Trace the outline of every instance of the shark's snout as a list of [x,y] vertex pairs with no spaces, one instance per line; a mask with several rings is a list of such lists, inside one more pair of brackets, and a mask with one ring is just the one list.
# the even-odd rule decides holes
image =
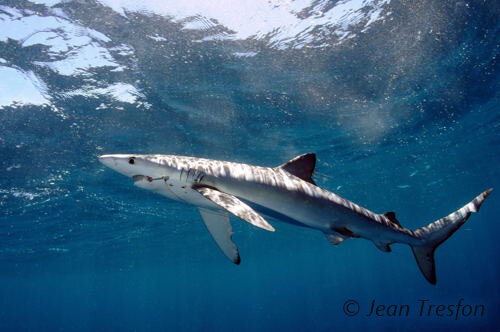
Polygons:
[[113,156],[109,155],[102,155],[98,157],[98,160],[103,164],[108,167],[113,168],[116,166],[116,160]]
[[155,173],[156,165],[151,163],[140,155],[126,154],[108,154],[99,156],[98,159],[102,164],[119,173],[133,179],[136,184],[144,181],[145,183],[152,182],[153,178],[161,177],[165,174],[159,174]]
[[129,162],[129,159],[133,159],[135,157],[131,157],[124,155],[102,155],[97,158],[102,164],[117,172],[130,177],[136,174],[140,174],[137,169],[134,169],[134,162]]

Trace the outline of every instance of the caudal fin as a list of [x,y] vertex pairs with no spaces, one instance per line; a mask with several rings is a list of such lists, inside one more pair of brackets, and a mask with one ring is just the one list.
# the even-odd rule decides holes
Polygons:
[[447,239],[464,224],[472,212],[477,212],[485,198],[491,193],[492,189],[488,189],[479,195],[473,200],[458,210],[424,227],[415,230],[414,233],[417,237],[424,241],[420,244],[411,246],[414,255],[418,265],[425,278],[432,284],[436,284],[436,277],[434,255],[436,248]]

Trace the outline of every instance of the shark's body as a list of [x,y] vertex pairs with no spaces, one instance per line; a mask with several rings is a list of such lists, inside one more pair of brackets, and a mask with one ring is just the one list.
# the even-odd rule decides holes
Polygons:
[[272,168],[253,166],[246,164],[189,157],[166,155],[141,155],[120,154],[100,156],[100,161],[107,166],[134,179],[135,185],[158,193],[178,201],[197,206],[209,231],[225,255],[237,265],[240,261],[239,253],[231,238],[232,231],[228,216],[231,213],[256,226],[271,231],[275,230],[262,216],[274,218],[294,224],[322,231],[333,244],[338,244],[347,238],[364,238],[372,241],[381,251],[390,252],[390,243],[403,243],[411,246],[421,270],[428,281],[434,285],[436,281],[433,254],[436,247],[443,242],[467,220],[471,212],[476,212],[491,190],[485,191],[463,207],[446,217],[419,229],[412,231],[401,226],[393,212],[377,214],[335,194],[316,186],[312,178],[316,160],[314,153],[301,155],[280,166]]

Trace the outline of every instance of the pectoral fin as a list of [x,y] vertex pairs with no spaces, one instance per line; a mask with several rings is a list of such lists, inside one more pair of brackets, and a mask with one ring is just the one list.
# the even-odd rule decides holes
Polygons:
[[214,240],[225,255],[228,258],[235,264],[240,264],[240,258],[238,249],[232,241],[232,228],[230,222],[228,213],[224,211],[216,211],[203,208],[199,208],[200,213],[206,226]]
[[270,231],[275,231],[275,229],[263,218],[255,211],[249,206],[234,196],[224,193],[215,189],[210,188],[206,187],[197,187],[193,189],[195,189],[202,195],[214,203],[230,212],[236,216],[244,220],[257,227]]

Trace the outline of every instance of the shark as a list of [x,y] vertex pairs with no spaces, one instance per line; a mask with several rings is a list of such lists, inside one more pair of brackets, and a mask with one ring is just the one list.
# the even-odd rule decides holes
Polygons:
[[361,238],[372,241],[377,248],[384,252],[391,252],[391,245],[397,243],[409,245],[413,253],[419,268],[426,280],[431,284],[437,284],[434,251],[466,222],[472,213],[477,212],[493,189],[488,189],[457,210],[423,227],[413,230],[403,227],[393,212],[375,213],[334,193],[319,187],[312,178],[316,164],[316,155],[311,152],[296,157],[277,167],[264,167],[232,162],[185,156],[153,154],[110,154],[98,156],[99,161],[106,166],[132,179],[135,186],[145,189],[198,208],[207,229],[225,256],[235,264],[240,264],[240,253],[232,238],[230,214],[261,229],[272,232],[276,230],[267,220],[276,220],[318,230],[334,245],[338,245],[349,239]]

